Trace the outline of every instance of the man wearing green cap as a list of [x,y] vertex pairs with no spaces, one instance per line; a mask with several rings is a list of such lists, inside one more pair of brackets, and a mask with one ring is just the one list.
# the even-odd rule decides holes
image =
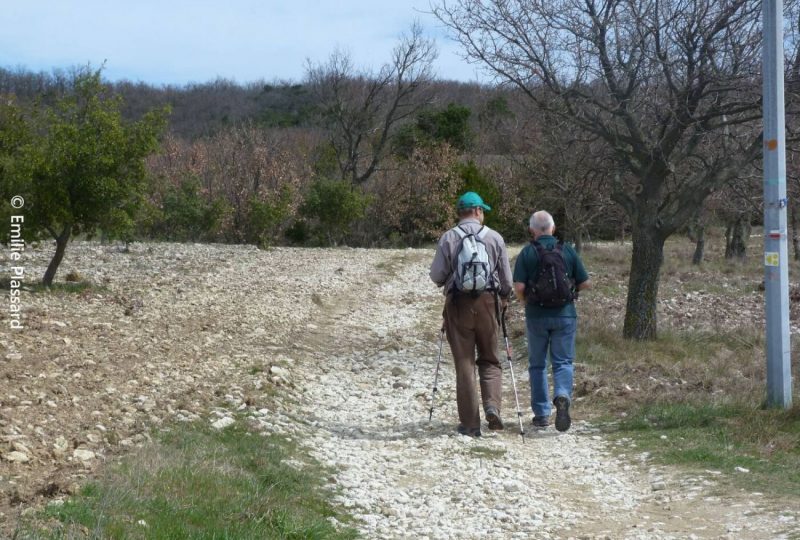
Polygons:
[[502,373],[497,344],[498,334],[498,301],[505,305],[513,289],[512,275],[506,247],[502,235],[483,225],[485,211],[492,210],[476,192],[466,192],[458,199],[457,208],[459,222],[457,226],[444,233],[438,243],[430,274],[431,280],[443,289],[446,299],[443,315],[445,328],[455,364],[458,413],[460,422],[458,432],[465,435],[480,436],[480,417],[478,397],[475,388],[475,374],[474,365],[478,366],[482,402],[489,430],[503,430],[501,416]]

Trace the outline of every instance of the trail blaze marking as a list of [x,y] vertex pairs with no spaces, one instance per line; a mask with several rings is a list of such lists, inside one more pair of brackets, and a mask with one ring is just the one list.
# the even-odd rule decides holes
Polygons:
[[765,142],[768,150],[772,151],[776,150],[778,146],[778,142],[777,139],[771,139]]
[[765,252],[765,265],[775,267],[779,266],[779,260],[780,260],[778,252]]

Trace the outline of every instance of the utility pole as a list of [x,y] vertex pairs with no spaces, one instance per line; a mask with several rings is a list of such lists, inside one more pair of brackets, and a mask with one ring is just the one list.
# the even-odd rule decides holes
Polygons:
[[764,203],[764,232],[767,380],[767,406],[789,408],[792,402],[788,284],[787,207],[786,182],[784,98],[783,6],[783,0],[763,0],[763,79]]

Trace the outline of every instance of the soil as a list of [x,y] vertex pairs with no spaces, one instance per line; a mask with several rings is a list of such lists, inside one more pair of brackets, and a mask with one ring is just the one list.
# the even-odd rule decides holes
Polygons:
[[[446,344],[434,422],[428,422],[429,397],[437,351],[442,297],[426,276],[433,250],[302,249],[190,244],[132,244],[128,253],[114,245],[82,241],[71,245],[59,272],[72,272],[95,285],[81,293],[23,291],[24,330],[2,332],[0,355],[0,528],[8,534],[21,515],[72,493],[105,464],[147,443],[153,429],[188,420],[216,421],[236,411],[246,413],[258,429],[295,437],[320,461],[332,467],[337,500],[357,517],[359,527],[367,538],[781,538],[800,531],[797,501],[775,500],[763,494],[721,491],[717,470],[701,475],[654,465],[633,446],[621,455],[576,409],[574,427],[566,434],[530,431],[524,352],[516,352],[515,371],[528,438],[523,444],[516,423],[513,394],[508,383],[504,408],[507,430],[476,439],[456,435],[453,375]],[[26,282],[38,281],[48,261],[49,249],[29,249],[25,254]],[[512,334],[522,332],[522,313],[513,305]],[[580,301],[602,303],[592,309],[613,309],[608,299],[586,297]],[[1,314],[0,325],[8,329],[8,313]]]

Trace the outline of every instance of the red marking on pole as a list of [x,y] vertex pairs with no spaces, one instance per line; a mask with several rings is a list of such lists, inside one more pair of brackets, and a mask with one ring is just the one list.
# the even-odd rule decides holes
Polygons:
[[778,142],[777,139],[771,139],[765,142],[768,150],[772,151],[776,150],[778,146]]

